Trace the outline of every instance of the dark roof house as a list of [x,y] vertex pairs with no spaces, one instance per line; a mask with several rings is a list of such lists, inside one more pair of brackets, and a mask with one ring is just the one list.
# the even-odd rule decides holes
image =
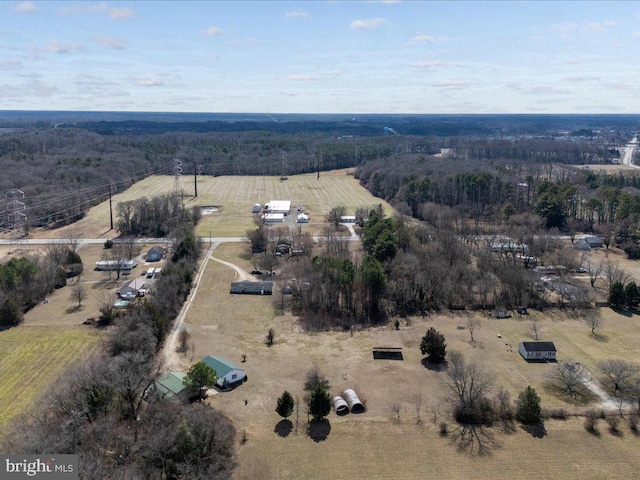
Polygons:
[[273,289],[273,281],[250,281],[246,280],[244,281],[232,282],[231,287],[230,294],[244,294],[267,295],[272,295]]
[[518,351],[525,360],[532,360],[543,361],[556,360],[556,348],[553,342],[545,342],[537,341],[535,342],[520,342],[518,346]]
[[146,261],[149,262],[157,262],[162,260],[165,254],[165,249],[159,246],[155,246],[149,250],[146,257]]

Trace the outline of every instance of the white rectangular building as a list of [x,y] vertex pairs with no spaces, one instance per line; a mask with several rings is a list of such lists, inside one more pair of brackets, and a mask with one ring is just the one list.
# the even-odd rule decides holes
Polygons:
[[284,201],[280,200],[272,200],[268,202],[267,213],[273,213],[275,214],[280,213],[284,215],[289,215],[291,208],[291,200]]
[[284,214],[280,213],[268,213],[263,215],[263,218],[266,223],[273,223],[284,222]]

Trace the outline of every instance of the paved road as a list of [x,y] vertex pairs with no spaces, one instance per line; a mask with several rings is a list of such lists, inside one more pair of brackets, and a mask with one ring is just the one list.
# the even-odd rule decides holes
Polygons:
[[[71,239],[65,238],[49,239],[0,239],[0,245],[38,245],[61,244],[69,244]],[[201,237],[202,241],[208,244],[232,242],[242,242],[246,241],[246,237],[227,237],[223,238],[209,237]],[[143,244],[164,243],[168,243],[171,241],[166,238],[136,238],[133,242]],[[73,239],[73,242],[80,245],[85,244],[104,244],[105,240],[104,238],[84,238],[80,239]]]

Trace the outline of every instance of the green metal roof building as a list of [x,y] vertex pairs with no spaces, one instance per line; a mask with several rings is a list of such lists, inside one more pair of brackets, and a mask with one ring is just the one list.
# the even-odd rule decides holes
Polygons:
[[217,356],[208,355],[200,361],[215,370],[217,379],[216,382],[219,387],[225,388],[229,386],[243,381],[245,375],[244,370],[231,362]]
[[187,402],[192,394],[183,382],[186,377],[186,374],[182,372],[169,372],[162,375],[162,376],[155,380],[155,390],[163,399],[180,402]]

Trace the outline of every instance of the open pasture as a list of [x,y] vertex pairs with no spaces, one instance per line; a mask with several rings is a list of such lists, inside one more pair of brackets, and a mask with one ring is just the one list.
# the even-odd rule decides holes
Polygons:
[[[556,311],[542,312],[500,320],[477,313],[439,314],[402,322],[399,331],[385,325],[351,333],[342,331],[303,333],[291,314],[275,315],[273,305],[281,297],[229,295],[229,286],[237,274],[227,266],[209,260],[195,300],[186,320],[195,347],[182,357],[184,369],[207,354],[221,355],[243,367],[249,381],[235,390],[214,395],[207,401],[232,417],[239,432],[247,432],[248,443],[240,448],[240,478],[252,478],[255,469],[272,474],[263,478],[343,478],[346,471],[352,478],[458,478],[467,475],[477,478],[496,478],[496,472],[505,472],[498,478],[534,478],[533,469],[544,456],[544,466],[534,471],[543,478],[600,478],[611,465],[626,473],[640,466],[635,454],[640,447],[640,441],[623,425],[623,437],[612,436],[601,424],[602,435],[596,438],[584,431],[581,420],[547,421],[547,433],[541,440],[518,428],[512,435],[494,429],[496,440],[489,457],[480,459],[458,452],[457,443],[438,435],[438,424],[445,420],[453,429],[443,371],[424,367],[419,349],[420,339],[431,325],[444,334],[448,350],[458,350],[494,374],[496,387],[508,389],[513,399],[529,384],[541,394],[543,407],[562,407],[572,412],[587,408],[569,405],[546,389],[546,375],[554,364],[525,362],[516,351],[518,342],[534,340],[533,321],[538,325],[539,339],[555,341],[559,362],[579,362],[595,374],[597,361],[614,357],[634,361],[640,342],[635,319],[602,308],[603,323],[600,340],[593,337],[583,317]],[[273,430],[280,419],[274,411],[276,399],[285,389],[302,401],[305,375],[312,366],[318,366],[332,384],[332,394],[354,387],[367,401],[367,414],[340,417],[330,413],[330,434],[318,444],[304,434],[307,418],[301,406],[298,433],[283,439]],[[250,268],[242,245],[221,244],[212,255],[245,268]],[[373,360],[372,348],[403,346],[404,361]],[[465,321],[472,315],[481,321],[472,344]],[[422,425],[416,426],[415,396],[420,395]],[[275,345],[266,347],[265,338],[269,328],[275,329]],[[394,421],[393,403],[400,404],[400,422]],[[571,455],[557,453],[565,450],[571,445]]]
[[29,412],[34,407],[36,400],[54,384],[58,376],[76,362],[85,358],[98,348],[99,335],[96,330],[89,327],[39,327],[24,325],[0,332],[0,432],[14,416]]
[[[316,174],[290,176],[282,181],[276,176],[198,176],[198,197],[194,198],[193,178],[185,175],[180,179],[186,206],[217,206],[218,212],[203,216],[196,230],[199,236],[232,237],[245,236],[247,230],[254,227],[254,216],[251,212],[252,205],[257,203],[264,204],[277,199],[292,200],[292,217],[297,215],[295,208],[300,203],[302,211],[310,215],[310,223],[302,227],[318,234],[326,224],[324,217],[332,207],[340,205],[345,206],[348,214],[354,214],[357,207],[370,207],[381,204],[388,215],[393,211],[385,201],[372,196],[346,169],[329,172],[321,172],[319,180]],[[33,232],[33,237],[54,238],[65,238],[70,235],[85,238],[111,238],[117,233],[109,230],[109,202],[105,201],[89,210],[84,218],[72,225],[59,229]],[[113,196],[114,218],[115,222],[117,203],[143,197],[149,197],[173,193],[174,179],[170,176],[151,176],[135,184],[126,190]]]

